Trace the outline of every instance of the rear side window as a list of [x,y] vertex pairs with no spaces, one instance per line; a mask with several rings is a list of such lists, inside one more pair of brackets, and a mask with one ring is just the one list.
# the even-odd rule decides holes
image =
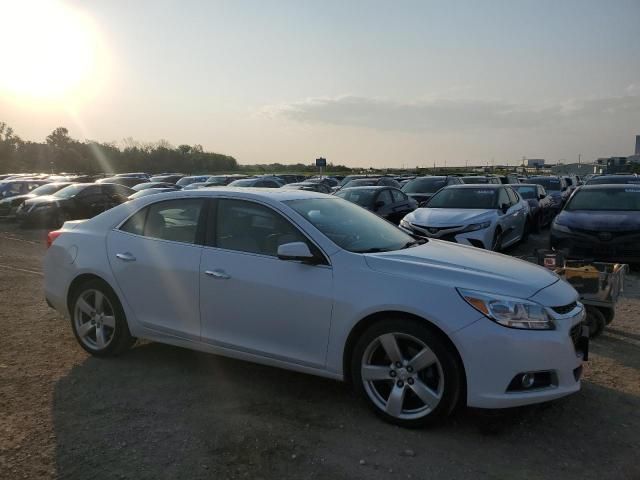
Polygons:
[[403,202],[407,200],[407,197],[399,190],[394,190],[396,189],[392,190],[391,191],[392,196],[394,202]]
[[121,228],[122,231],[153,238],[192,244],[196,243],[199,221],[203,205],[203,199],[180,199],[160,202],[151,205],[134,214]]

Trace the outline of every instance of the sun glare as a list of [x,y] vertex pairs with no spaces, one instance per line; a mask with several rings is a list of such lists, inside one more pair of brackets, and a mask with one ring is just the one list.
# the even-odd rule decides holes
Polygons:
[[0,0],[0,7],[2,19],[0,31],[0,45],[3,45],[2,61],[0,65],[0,94],[22,99],[45,100],[61,100],[66,98],[86,95],[95,85],[92,81],[96,75],[100,52],[99,37],[89,18],[64,3],[54,0],[9,1]]

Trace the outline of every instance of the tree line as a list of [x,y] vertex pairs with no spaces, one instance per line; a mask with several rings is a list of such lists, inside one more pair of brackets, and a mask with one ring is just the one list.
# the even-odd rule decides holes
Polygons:
[[[139,172],[157,173],[164,172],[176,172],[196,174],[205,173],[261,172],[280,173],[287,171],[304,172],[317,172],[314,164],[303,164],[287,165],[278,163],[254,165],[239,165],[234,157],[218,153],[205,151],[201,145],[181,145],[174,147],[166,139],[153,143],[141,143],[130,138],[124,139],[121,146],[111,143],[103,143],[89,140],[81,141],[70,137],[67,127],[57,127],[46,138],[45,142],[24,141],[5,122],[0,122],[0,173],[43,173],[56,172],[91,174],[104,173]],[[349,168],[344,166],[329,164],[327,169],[334,172],[350,172]]]

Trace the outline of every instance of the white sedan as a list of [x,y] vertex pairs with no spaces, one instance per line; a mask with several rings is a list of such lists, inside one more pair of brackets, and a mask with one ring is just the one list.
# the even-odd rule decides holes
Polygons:
[[463,244],[495,251],[499,251],[527,238],[530,225],[530,211],[528,203],[520,197],[518,193],[508,185],[473,185],[454,185],[441,189],[431,197],[424,208],[419,208],[405,216],[399,225],[413,235],[452,241]]
[[403,426],[420,426],[444,418],[460,405],[488,408],[512,407],[555,399],[578,391],[586,341],[581,324],[585,312],[574,289],[548,270],[512,258],[446,242],[417,240],[369,211],[339,198],[305,191],[219,188],[163,193],[128,202],[87,221],[67,222],[61,230],[49,233],[50,247],[45,258],[45,296],[50,305],[68,317],[79,345],[96,357],[120,354],[142,338],[351,382],[378,415]]

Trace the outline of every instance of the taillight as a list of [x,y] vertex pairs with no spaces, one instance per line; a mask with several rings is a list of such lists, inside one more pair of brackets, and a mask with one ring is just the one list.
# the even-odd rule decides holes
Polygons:
[[47,248],[51,247],[52,243],[63,233],[61,230],[56,230],[48,233],[47,238]]

